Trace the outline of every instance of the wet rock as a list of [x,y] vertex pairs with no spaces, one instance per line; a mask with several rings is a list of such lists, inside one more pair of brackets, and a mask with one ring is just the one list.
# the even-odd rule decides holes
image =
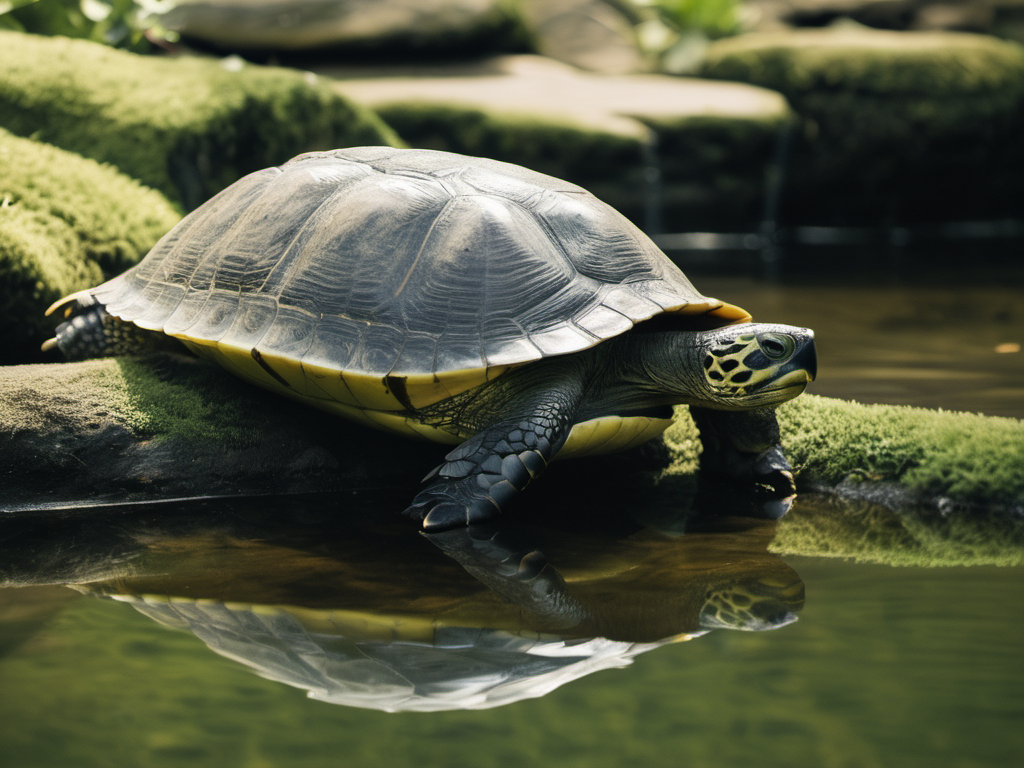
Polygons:
[[398,443],[383,435],[279,399],[243,384],[213,366],[184,355],[168,354],[146,359],[109,359],[70,364],[46,364],[0,368],[0,450],[4,462],[0,481],[0,507],[67,506],[198,497],[357,490],[408,483],[410,498],[418,481],[441,456],[415,443]]
[[519,0],[519,10],[529,31],[536,52],[546,57],[570,64],[580,69],[607,74],[627,74],[642,71],[647,63],[639,47],[635,28],[636,16],[626,4],[605,0]]
[[299,2],[284,0],[181,0],[158,18],[165,27],[182,35],[189,41],[198,41],[222,50],[248,53],[310,51],[332,52],[343,57],[358,55],[411,57],[416,56],[474,54],[512,50],[522,45],[524,34],[519,20],[508,4],[499,0],[303,0]]
[[748,24],[760,31],[790,27],[822,27],[843,20],[849,20],[873,28],[905,31],[910,30],[945,30],[984,33],[1024,42],[1024,5],[1018,0],[753,0],[748,3]]
[[766,177],[779,136],[792,116],[783,98],[762,88],[657,75],[595,75],[540,57],[518,56],[493,59],[473,67],[428,67],[380,69],[326,68],[321,71],[335,78],[337,91],[377,111],[410,146],[459,152],[513,162],[580,184],[649,230],[752,230],[763,214]]
[[530,51],[591,71],[614,74],[632,73],[646,69],[647,62],[639,47],[635,27],[639,17],[630,5],[610,0],[373,0],[269,0],[183,0],[159,17],[164,27],[181,34],[188,43],[241,54],[259,61],[273,55],[286,61],[319,60],[468,60],[483,56]]
[[39,345],[53,325],[42,314],[49,305],[66,294],[94,285],[136,263],[180,217],[165,197],[105,165],[44,143],[21,138],[0,129],[0,276],[0,365],[41,359]]
[[[168,354],[146,359],[123,359],[0,368],[0,510],[205,497],[368,491],[387,494],[397,514],[446,451],[445,446],[411,441],[371,430],[276,397],[241,382],[208,363],[182,355]],[[1024,512],[1024,421],[896,406],[872,406],[804,395],[778,409],[784,444],[798,475],[798,488],[841,498],[857,499],[894,509],[912,506],[942,516],[953,510],[978,510],[1020,518]],[[630,455],[561,461],[532,491],[569,517],[588,514],[588,494],[651,518],[676,517],[693,502],[700,445],[693,423],[681,408],[677,420],[664,437],[670,455],[645,449]],[[711,498],[712,509],[728,515],[727,498]]]
[[374,115],[344,99],[310,73],[244,64],[240,59],[222,60],[141,56],[83,40],[42,37],[0,30],[0,43],[5,53],[0,65],[0,126],[20,136],[30,136],[115,167],[162,193],[187,210],[195,207],[246,173],[286,161],[300,152],[345,146],[396,142],[394,134]]
[[1024,47],[982,36],[951,33],[902,33],[843,27],[831,29],[752,34],[715,42],[710,48],[701,74],[712,78],[751,83],[783,93],[801,119],[788,156],[782,218],[791,222],[842,225],[882,221],[908,223],[980,219],[1019,218],[1024,189]]

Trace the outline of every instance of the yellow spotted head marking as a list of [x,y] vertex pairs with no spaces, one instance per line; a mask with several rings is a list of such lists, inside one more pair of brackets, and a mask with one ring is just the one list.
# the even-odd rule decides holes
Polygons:
[[709,385],[726,397],[739,397],[758,390],[779,377],[785,364],[790,360],[797,346],[792,336],[786,333],[763,332],[759,333],[744,333],[723,340],[709,349],[703,360],[705,376]]
[[755,579],[745,583],[735,583],[709,588],[705,595],[705,602],[700,615],[700,626],[704,629],[719,629],[724,628],[751,631],[759,631],[784,626],[797,620],[797,613],[803,608],[804,596],[803,583],[797,579],[774,585],[770,580]]

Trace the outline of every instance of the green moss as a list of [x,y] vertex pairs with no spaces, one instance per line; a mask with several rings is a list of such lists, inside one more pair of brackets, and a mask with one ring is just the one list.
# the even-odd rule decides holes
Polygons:
[[[837,557],[902,566],[1024,565],[1024,457],[1024,423],[1020,420],[902,406],[868,405],[805,394],[777,409],[784,446],[797,472],[799,495],[793,509],[780,521],[771,549],[781,554]],[[683,413],[664,436],[674,461],[658,482],[660,489],[692,497],[701,446],[693,422]]]
[[240,447],[258,441],[258,432],[262,422],[251,418],[252,401],[237,396],[238,383],[218,369],[198,364],[191,367],[174,365],[173,376],[162,375],[160,359],[117,358],[116,363],[119,376],[107,379],[118,391],[118,398],[125,405],[118,415],[121,422],[138,434],[158,439],[179,438],[195,443],[213,442],[225,446]]
[[937,567],[990,565],[1001,566],[1024,566],[1024,520],[998,511],[971,510],[942,514],[929,507],[904,506],[894,509],[871,501],[811,496],[798,498],[796,505],[779,523],[770,550],[779,554],[845,558],[859,562],[876,562],[894,566]]
[[718,41],[709,49],[702,72],[710,77],[756,83],[791,96],[828,89],[892,95],[945,97],[954,93],[963,96],[982,94],[1011,96],[1020,90],[1019,73],[1024,63],[1024,50],[1018,45],[983,36],[956,34],[908,34],[859,29],[754,34]]
[[805,485],[835,486],[844,483],[897,483],[907,492],[931,499],[945,498],[965,504],[1018,507],[1024,504],[1024,423],[1019,420],[901,406],[870,405],[805,395],[779,408],[779,417],[787,450]]
[[373,114],[348,102],[311,74],[277,68],[245,65],[239,60],[144,57],[81,40],[39,37],[0,30],[0,43],[6,51],[0,73],[0,122],[15,134],[30,136],[111,164],[165,194],[190,209],[247,173],[282,162],[301,152],[352,145],[396,143],[396,136]]
[[701,73],[706,77],[747,82],[776,90],[785,95],[804,122],[790,165],[792,210],[805,218],[835,221],[890,215],[911,219],[927,218],[1018,215],[1024,172],[1024,48],[1016,44],[976,35],[899,33],[870,30],[809,30],[800,32],[753,34],[713,43]]
[[0,179],[0,334],[5,339],[0,364],[36,359],[40,343],[50,335],[53,323],[42,315],[50,304],[68,293],[96,284],[135,263],[180,217],[162,195],[96,162],[43,143],[21,138],[0,129],[0,165],[5,169]]
[[149,358],[110,358],[73,363],[26,366],[0,366],[0,411],[3,429],[11,433],[42,432],[56,442],[88,432],[102,423],[126,430],[139,441],[182,438],[198,447],[211,441],[224,446],[248,445],[257,439],[261,422],[254,423],[250,417],[254,404],[251,395],[262,397],[262,393],[244,389],[237,380],[224,374],[220,369],[183,358],[171,360],[156,356]]

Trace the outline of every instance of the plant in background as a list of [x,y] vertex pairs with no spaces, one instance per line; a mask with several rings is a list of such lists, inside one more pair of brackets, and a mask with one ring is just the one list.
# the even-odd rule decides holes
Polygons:
[[680,31],[691,30],[699,30],[711,39],[736,34],[740,29],[741,23],[740,0],[652,0],[651,4],[668,24]]
[[638,36],[641,46],[659,60],[661,70],[678,74],[695,72],[702,59],[710,40],[739,33],[742,29],[742,10],[740,0],[635,0],[637,5],[649,11],[648,19],[638,25]]
[[81,38],[141,53],[149,52],[162,42],[173,41],[174,34],[162,28],[156,21],[158,15],[167,11],[175,0],[0,0],[0,28],[45,35],[59,35],[75,38]]

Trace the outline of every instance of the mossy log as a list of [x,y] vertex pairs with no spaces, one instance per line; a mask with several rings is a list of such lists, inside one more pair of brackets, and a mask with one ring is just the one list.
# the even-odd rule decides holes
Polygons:
[[192,209],[245,174],[287,160],[300,152],[349,146],[397,143],[396,136],[377,116],[343,98],[312,73],[246,64],[239,59],[172,58],[136,55],[84,40],[43,37],[0,30],[0,44],[5,52],[0,64],[0,124],[15,134],[32,137],[118,167],[121,171],[160,191],[185,209]]
[[[122,359],[0,368],[0,510],[11,512],[174,499],[324,492],[377,494],[396,510],[417,491],[419,479],[441,459],[445,447],[401,439],[329,416],[238,382],[212,365],[185,356],[169,354],[147,359]],[[784,443],[798,473],[799,503],[779,524],[773,548],[780,553],[843,556],[900,564],[1024,563],[1024,421],[896,406],[865,405],[806,395],[779,408]],[[666,433],[667,461],[650,462],[651,454],[570,460],[552,469],[531,493],[546,509],[581,515],[590,502],[618,505],[639,518],[682,514],[693,501],[700,447],[695,428],[682,408],[676,424]]]
[[48,306],[66,294],[97,284],[135,264],[180,217],[166,197],[105,165],[44,143],[18,137],[0,128],[0,272],[0,363],[22,362],[39,357],[39,343],[51,325],[42,315]]
[[788,218],[815,223],[844,224],[882,220],[919,221],[1019,218],[1024,189],[1024,46],[983,36],[955,33],[914,33],[838,27],[833,29],[754,33],[712,43],[700,74],[705,77],[753,84],[778,91],[786,97],[803,122],[790,155],[785,200]]

